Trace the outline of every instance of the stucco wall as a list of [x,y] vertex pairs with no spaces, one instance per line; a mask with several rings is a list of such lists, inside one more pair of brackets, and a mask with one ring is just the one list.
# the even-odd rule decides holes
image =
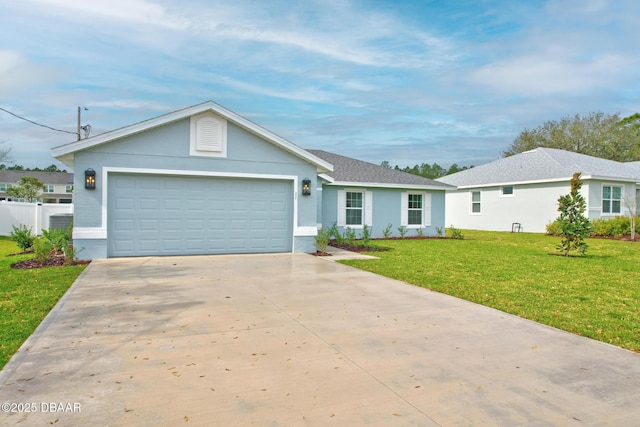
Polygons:
[[[363,187],[357,190],[371,191],[373,199],[372,206],[372,225],[370,229],[374,238],[383,238],[383,230],[391,223],[392,236],[399,236],[398,228],[401,224],[401,193],[406,191],[413,192],[426,192],[431,194],[431,225],[422,228],[424,236],[433,236],[437,235],[436,228],[445,228],[445,196],[444,191],[429,191],[409,189],[369,188]],[[337,221],[338,209],[338,190],[353,189],[355,188],[330,185],[324,185],[322,192],[322,227],[331,227]],[[406,236],[416,236],[416,230],[411,228]],[[357,230],[357,235],[361,236],[361,230]],[[344,231],[344,227],[339,227],[340,231]]]

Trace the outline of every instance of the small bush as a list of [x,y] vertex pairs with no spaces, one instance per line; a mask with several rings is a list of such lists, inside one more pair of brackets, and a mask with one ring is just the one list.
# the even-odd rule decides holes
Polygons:
[[383,236],[384,238],[388,238],[390,237],[392,233],[391,228],[392,230],[392,225],[390,222],[385,229],[383,231]]
[[447,230],[447,236],[452,239],[463,240],[464,236],[462,232],[458,229],[451,225]]
[[555,236],[559,236],[561,233],[559,220],[554,220],[554,221],[547,224],[546,227],[546,234],[548,235]]
[[38,237],[40,238],[35,239],[33,247],[34,247],[34,251],[36,258],[39,262],[44,264],[51,255],[52,248],[52,244],[47,238],[43,237]]
[[417,228],[416,231],[416,235],[419,237],[423,237],[423,229],[421,228]]
[[19,226],[21,227],[12,226],[12,231],[10,235],[11,238],[23,252],[25,252],[33,247],[35,238],[31,233],[31,228],[24,225]]
[[405,226],[401,226],[397,228],[402,239],[403,238],[404,238],[407,233],[407,227]]
[[361,238],[362,242],[364,245],[368,245],[370,241],[371,237],[371,229],[368,225],[364,224]]
[[[328,245],[331,238],[331,230],[329,229],[321,228],[318,233],[315,237],[315,243],[317,251],[321,253],[325,253]],[[66,252],[65,255],[66,257]]]
[[346,227],[344,231],[344,237],[343,235],[344,243],[348,246],[353,246],[355,242],[356,238],[356,232],[353,228]]
[[436,233],[438,237],[443,237],[444,235],[444,231],[442,227],[436,227]]
[[[599,218],[591,220],[591,226],[592,234],[596,236],[608,237],[630,235],[631,231],[631,218],[624,216],[617,216],[612,218]],[[638,228],[636,225],[636,232]]]
[[57,252],[62,251],[65,246],[69,244],[70,240],[71,240],[70,235],[67,231],[60,229],[51,229],[47,231],[47,230],[42,229],[42,236],[50,242],[52,249]]

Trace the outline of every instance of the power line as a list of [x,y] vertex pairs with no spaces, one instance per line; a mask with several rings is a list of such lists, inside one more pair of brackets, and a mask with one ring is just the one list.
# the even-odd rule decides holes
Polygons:
[[78,133],[69,131],[57,129],[52,127],[35,122],[26,118],[20,116],[12,112],[1,107],[0,106],[0,110],[1,110],[5,112],[22,120],[26,121],[35,125],[43,127],[54,131],[77,135],[77,134]]

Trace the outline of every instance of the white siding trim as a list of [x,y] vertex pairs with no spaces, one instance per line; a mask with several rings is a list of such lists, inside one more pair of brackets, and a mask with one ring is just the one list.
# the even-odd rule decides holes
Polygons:
[[432,212],[432,198],[430,193],[424,193],[423,196],[423,227],[427,227],[431,226]]

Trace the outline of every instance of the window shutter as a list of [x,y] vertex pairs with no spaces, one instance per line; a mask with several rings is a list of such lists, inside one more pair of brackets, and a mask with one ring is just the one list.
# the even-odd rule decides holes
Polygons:
[[404,192],[402,193],[401,194],[401,226],[408,226],[408,193]]
[[424,193],[423,196],[423,226],[427,227],[432,225],[431,224],[431,194],[429,193]]
[[372,192],[370,191],[366,191],[365,193],[364,208],[364,224],[370,227],[372,226]]
[[346,190],[338,190],[337,217],[337,225],[345,227],[346,223]]

